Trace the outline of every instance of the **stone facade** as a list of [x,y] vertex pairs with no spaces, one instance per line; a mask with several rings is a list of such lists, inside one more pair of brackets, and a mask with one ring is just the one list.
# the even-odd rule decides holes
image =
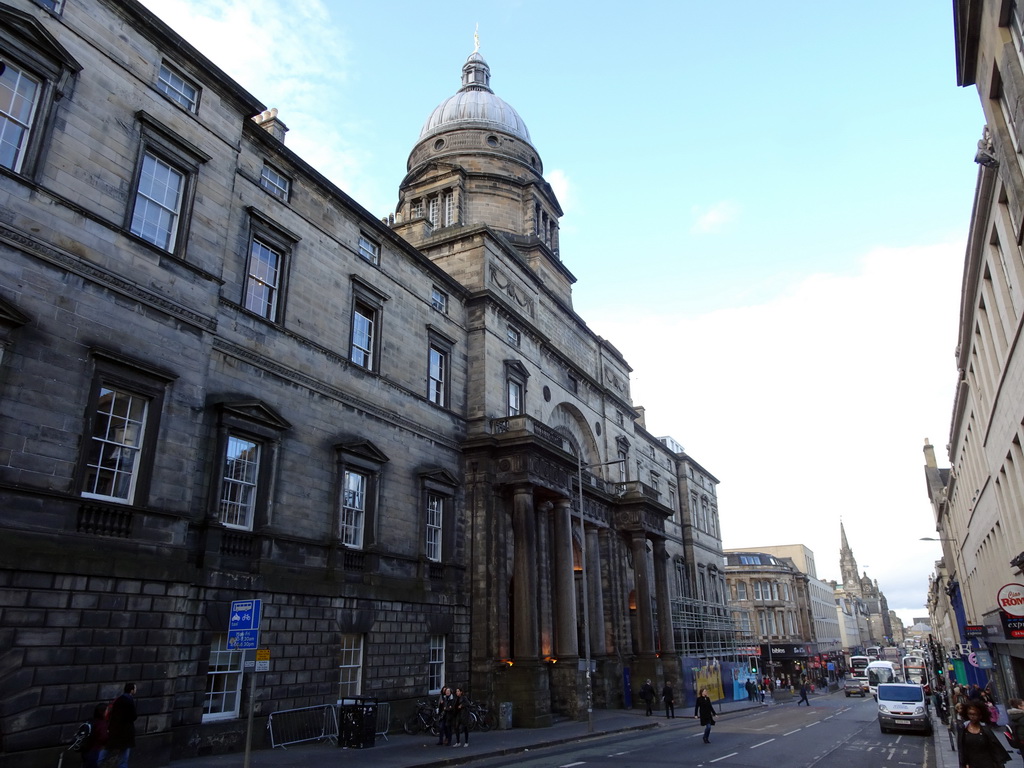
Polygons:
[[[571,309],[572,275],[558,253],[559,206],[524,125],[434,120],[413,149],[394,218],[381,222],[284,146],[285,124],[135,0],[54,3],[15,0],[0,6],[1,75],[33,105],[19,145],[0,154],[0,603],[0,732],[4,764],[13,768],[47,763],[93,707],[133,680],[139,687],[139,758],[141,763],[241,748],[252,680],[228,634],[231,601],[263,600],[260,644],[271,652],[271,670],[255,676],[257,734],[270,711],[323,705],[356,693],[390,702],[396,722],[443,683],[464,685],[482,703],[512,702],[516,725],[537,726],[629,700],[623,677],[681,679],[682,621],[672,606],[710,574],[699,600],[724,621],[717,515],[696,538],[683,510],[694,476],[686,456],[648,433],[629,393],[630,366]],[[487,64],[474,52],[464,71],[483,106],[491,105]]]

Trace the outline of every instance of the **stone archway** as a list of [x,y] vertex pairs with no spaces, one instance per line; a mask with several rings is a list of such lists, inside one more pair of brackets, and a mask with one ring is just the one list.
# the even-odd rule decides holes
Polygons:
[[547,420],[547,425],[566,439],[566,448],[573,454],[582,458],[583,465],[593,464],[601,461],[600,447],[589,424],[580,409],[571,403],[564,402],[555,406]]

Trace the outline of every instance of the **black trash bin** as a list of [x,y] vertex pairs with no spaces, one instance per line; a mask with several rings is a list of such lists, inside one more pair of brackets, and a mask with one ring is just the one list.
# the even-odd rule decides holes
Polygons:
[[338,746],[348,748],[360,748],[373,747],[375,742],[377,707],[377,699],[372,697],[354,697],[341,699],[338,706]]

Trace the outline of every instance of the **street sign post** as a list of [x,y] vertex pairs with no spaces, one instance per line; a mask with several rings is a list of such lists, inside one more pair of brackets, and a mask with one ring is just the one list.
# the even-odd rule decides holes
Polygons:
[[259,630],[261,610],[261,600],[232,601],[229,616],[228,638],[227,643],[230,650],[256,650],[259,646]]

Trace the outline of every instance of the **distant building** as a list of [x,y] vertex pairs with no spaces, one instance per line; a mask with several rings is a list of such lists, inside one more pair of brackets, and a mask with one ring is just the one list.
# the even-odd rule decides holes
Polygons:
[[850,596],[862,601],[867,615],[867,635],[862,637],[862,644],[866,646],[876,645],[883,646],[892,644],[892,626],[887,601],[877,582],[870,579],[866,573],[859,575],[857,563],[847,539],[845,528],[840,524],[841,535],[840,568],[842,579],[840,594]]

